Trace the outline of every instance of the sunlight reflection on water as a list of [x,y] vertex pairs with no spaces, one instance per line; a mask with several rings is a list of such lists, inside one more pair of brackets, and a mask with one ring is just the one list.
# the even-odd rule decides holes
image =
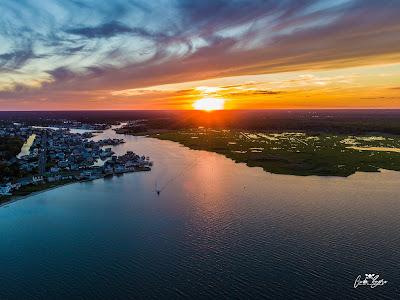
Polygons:
[[[124,136],[126,143],[112,147],[118,156],[129,150],[148,156],[155,163],[151,172],[126,174],[122,176],[65,186],[0,207],[0,260],[2,279],[0,283],[0,298],[9,299],[77,298],[84,299],[102,298],[107,299],[151,298],[201,297],[276,298],[335,298],[339,290],[350,298],[368,297],[367,289],[353,289],[352,284],[359,272],[377,272],[390,282],[397,282],[400,245],[398,225],[400,173],[384,170],[380,173],[357,173],[347,178],[310,176],[306,177],[270,174],[259,168],[250,168],[217,154],[203,151],[194,151],[173,142],[141,137]],[[381,299],[394,294],[396,286],[388,285],[378,291]],[[110,129],[92,139],[121,137]],[[154,187],[156,182],[165,187],[157,197]]]

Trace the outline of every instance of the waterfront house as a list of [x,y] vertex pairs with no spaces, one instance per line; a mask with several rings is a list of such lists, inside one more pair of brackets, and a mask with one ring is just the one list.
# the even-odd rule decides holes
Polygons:
[[38,184],[43,183],[44,179],[43,180],[43,176],[32,176],[32,181],[34,184]]
[[28,163],[24,164],[22,164],[20,165],[20,169],[24,171],[31,172],[33,169],[32,165]]
[[108,164],[104,166],[103,171],[105,174],[112,174],[113,172],[113,167],[110,165]]
[[21,184],[19,183],[13,183],[12,186],[12,190],[19,190],[21,186]]
[[128,168],[135,167],[139,165],[137,162],[131,161],[129,161],[125,163],[125,167]]
[[84,171],[80,173],[81,178],[92,180],[99,178],[100,176],[99,172],[96,170],[84,170]]
[[0,185],[0,196],[4,196],[11,195],[12,187],[11,183],[7,183],[7,184]]
[[124,165],[116,164],[114,167],[114,169],[115,173],[119,174],[125,172],[126,170]]
[[31,177],[25,177],[23,178],[22,178],[18,180],[17,179],[17,183],[21,185],[22,186],[26,186],[32,184],[33,182]]
[[47,181],[51,183],[52,182],[56,182],[61,180],[62,178],[62,176],[60,175],[52,175],[54,176],[49,176],[47,179]]

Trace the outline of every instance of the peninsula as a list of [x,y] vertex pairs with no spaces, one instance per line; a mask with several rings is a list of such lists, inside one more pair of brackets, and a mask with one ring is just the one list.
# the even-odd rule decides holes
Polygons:
[[93,141],[94,134],[109,127],[103,124],[97,125],[82,125],[82,133],[75,133],[69,128],[29,126],[14,122],[2,125],[0,129],[0,203],[17,196],[21,196],[74,182],[92,180],[108,176],[130,172],[147,171],[151,170],[152,163],[148,157],[138,155],[129,150],[125,155],[115,156],[112,147],[124,143],[124,139],[110,139],[110,138]]

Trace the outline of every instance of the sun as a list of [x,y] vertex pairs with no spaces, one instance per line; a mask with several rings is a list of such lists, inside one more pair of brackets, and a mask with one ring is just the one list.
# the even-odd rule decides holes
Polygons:
[[194,109],[197,110],[211,111],[218,110],[223,110],[225,102],[224,99],[216,98],[203,98],[194,102],[193,105]]

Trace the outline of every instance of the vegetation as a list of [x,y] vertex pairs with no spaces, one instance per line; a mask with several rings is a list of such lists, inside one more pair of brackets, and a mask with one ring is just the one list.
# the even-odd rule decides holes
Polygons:
[[5,179],[10,178],[16,178],[21,177],[21,171],[20,171],[15,158],[20,151],[24,141],[19,138],[13,137],[0,137],[0,183],[4,181]]
[[0,160],[8,160],[14,157],[19,153],[24,142],[20,138],[14,137],[0,137]]
[[204,112],[200,111],[180,112],[164,112],[164,115],[150,114],[142,119],[138,119],[133,123],[126,127],[118,130],[118,133],[124,133],[137,135],[160,130],[183,130],[191,128],[194,129],[200,126],[208,128],[218,129],[272,131],[301,131],[321,133],[350,134],[356,135],[370,133],[400,134],[400,110],[394,110],[390,111],[382,110],[333,110],[311,111],[307,110],[293,111],[272,111],[224,111]]
[[351,109],[347,110],[281,110],[237,111],[216,111],[212,112],[194,111],[86,111],[40,112],[35,111],[25,112],[0,112],[0,122],[20,122],[26,125],[38,125],[42,126],[60,124],[66,121],[77,121],[89,124],[102,123],[115,124],[121,121],[141,121],[142,128],[129,127],[132,133],[136,134],[157,129],[165,129],[174,130],[192,128],[196,128],[200,126],[217,129],[237,129],[271,131],[304,130],[308,132],[346,133],[357,134],[375,132],[394,134],[400,134],[400,110],[362,110]]
[[301,175],[340,176],[349,176],[357,171],[376,172],[381,168],[386,169],[400,171],[400,137],[389,135],[364,135],[356,136],[339,134],[291,132],[279,132],[227,130],[203,129],[194,129],[178,130],[156,133],[149,135],[157,138],[178,142],[192,149],[196,149],[217,152],[238,162],[243,162],[250,166],[258,166],[271,173]]

